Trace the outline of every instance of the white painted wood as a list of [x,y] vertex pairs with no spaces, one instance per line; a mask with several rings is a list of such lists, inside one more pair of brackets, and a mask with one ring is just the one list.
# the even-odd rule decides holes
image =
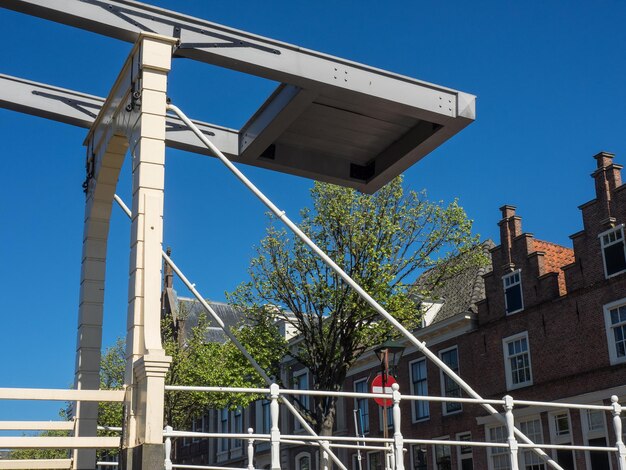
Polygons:
[[41,459],[39,460],[0,460],[0,469],[11,469],[15,470],[28,469],[48,469],[52,470],[61,469],[72,469],[72,459]]
[[120,441],[120,437],[26,437],[22,436],[18,437],[0,437],[0,448],[16,449],[19,448],[41,448],[64,449],[89,448],[97,449],[104,448],[115,448],[119,447]]
[[111,402],[122,402],[124,399],[124,390],[79,390],[20,388],[0,388],[0,400],[39,400],[62,401]]
[[70,431],[74,429],[74,421],[0,421],[0,430],[65,430]]

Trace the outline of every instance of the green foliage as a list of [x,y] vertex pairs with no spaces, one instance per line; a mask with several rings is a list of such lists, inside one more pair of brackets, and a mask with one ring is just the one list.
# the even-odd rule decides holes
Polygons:
[[[352,189],[317,182],[311,190],[313,208],[301,210],[301,229],[346,272],[386,309],[407,328],[412,329],[418,326],[421,319],[418,296],[409,289],[418,274],[428,269],[437,274],[430,276],[430,289],[469,265],[485,262],[481,250],[474,250],[480,239],[470,233],[472,224],[456,201],[448,205],[427,201],[425,193],[407,192],[403,190],[401,178],[397,178],[373,195],[364,195]],[[311,372],[315,388],[321,390],[339,390],[355,360],[367,349],[384,341],[392,332],[391,327],[303,242],[275,225],[276,220],[271,218],[266,237],[262,240],[250,267],[251,281],[241,285],[231,297],[231,302],[257,316],[267,316],[263,306],[274,305],[273,315],[294,326],[300,333],[301,340],[292,347],[291,355]],[[318,403],[313,422],[318,429],[328,428],[328,417],[334,416],[334,399]],[[464,254],[462,263],[457,261],[458,254]]]
[[[10,452],[9,458],[17,460],[34,459],[63,459],[68,458],[70,452],[66,449],[57,449],[35,448],[33,449],[17,449]],[[36,435],[43,437],[67,437],[70,433],[67,431],[42,431]],[[64,414],[60,412],[61,418],[64,418]]]
[[[100,367],[100,389],[122,389],[124,385],[125,371],[126,364],[125,357],[125,340],[122,338],[118,338],[113,346],[107,348],[101,358]],[[98,409],[98,426],[122,427],[123,418],[123,407],[121,403],[104,402],[99,404]],[[106,456],[114,456],[118,454],[118,449],[105,449],[97,451],[97,460],[104,460]],[[112,436],[116,437],[121,436],[119,432],[114,431],[100,430],[97,435],[104,436]]]
[[[166,379],[166,384],[177,385],[220,387],[266,387],[265,382],[231,341],[227,341],[223,344],[205,341],[205,333],[208,323],[205,316],[200,316],[198,326],[191,329],[191,333],[184,341],[180,339],[172,322],[164,320],[162,326],[163,342],[166,353],[172,357],[172,363]],[[165,422],[177,429],[189,428],[193,418],[204,414],[208,408],[218,409],[227,407],[233,409],[246,406],[253,401],[259,399],[261,395],[241,394],[168,391],[165,397]],[[277,374],[279,361],[285,348],[284,340],[267,321],[261,318],[259,322],[251,323],[244,322],[233,333],[266,372]],[[186,312],[179,312],[183,317]]]

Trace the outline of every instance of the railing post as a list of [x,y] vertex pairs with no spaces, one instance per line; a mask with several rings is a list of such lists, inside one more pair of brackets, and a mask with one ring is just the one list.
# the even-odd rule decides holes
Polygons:
[[504,398],[504,403],[506,424],[508,435],[508,439],[511,467],[512,470],[519,470],[518,461],[518,443],[514,434],[515,431],[513,409],[513,398],[507,394]]
[[271,470],[281,470],[280,461],[280,441],[279,418],[279,405],[278,401],[279,395],[279,386],[273,382],[270,387],[270,396],[271,400],[270,405],[271,429],[270,433],[271,451]]
[[[164,450],[165,454],[165,459],[164,464],[165,470],[172,470],[172,466],[171,455],[172,446],[171,437],[167,436],[165,440]],[[173,428],[170,426],[165,426],[165,432],[168,433],[172,432]]]
[[626,470],[626,447],[623,441],[622,434],[622,427],[621,414],[622,408],[618,401],[618,397],[614,394],[611,398],[611,401],[613,420],[616,442],[616,446],[618,450],[617,460],[618,462],[618,470]]
[[[253,437],[248,438],[248,447],[247,451],[248,463],[248,470],[254,470],[254,441],[255,441]],[[253,428],[248,428],[248,433],[251,437],[253,433],[254,432]]]
[[404,457],[403,436],[401,432],[401,413],[400,406],[401,394],[399,391],[399,385],[395,382],[392,386],[393,409],[394,437],[395,456],[394,469],[397,470],[404,470]]

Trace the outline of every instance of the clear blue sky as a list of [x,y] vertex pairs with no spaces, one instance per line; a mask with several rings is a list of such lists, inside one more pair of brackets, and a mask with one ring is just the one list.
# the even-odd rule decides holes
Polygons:
[[[568,236],[582,228],[577,206],[592,198],[593,155],[603,149],[617,154],[617,163],[626,163],[625,2],[550,1],[544,2],[484,1],[400,1],[394,2],[318,0],[314,2],[224,2],[152,0],[153,4],[478,95],[476,122],[405,173],[409,188],[426,189],[433,200],[459,198],[482,236],[497,239],[498,208],[504,204],[515,204],[527,230],[539,238],[571,246]],[[85,130],[0,109],[1,163],[0,205],[3,227],[0,233],[2,300],[0,307],[2,323],[0,387],[68,387],[73,381],[75,340],[82,233]],[[165,244],[174,247],[174,258],[204,295],[217,301],[244,279],[253,246],[262,237],[265,225],[264,208],[240,187],[214,159],[168,150],[166,177]],[[0,9],[0,22],[5,40],[0,51],[0,72],[105,97],[132,45],[79,30]],[[192,118],[239,128],[274,88],[273,83],[177,58],[170,79],[170,97]],[[110,344],[125,331],[126,314],[129,224],[121,212],[115,209],[111,229],[106,294],[104,343]],[[308,201],[309,180],[245,167],[251,178],[293,217]],[[0,419],[53,419],[59,404],[0,404]],[[129,171],[126,166],[117,192],[127,199],[130,192]]]

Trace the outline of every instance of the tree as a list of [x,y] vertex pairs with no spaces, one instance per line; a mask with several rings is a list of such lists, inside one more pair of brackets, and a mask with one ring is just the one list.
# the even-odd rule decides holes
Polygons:
[[[313,208],[301,210],[301,229],[345,271],[408,329],[418,327],[421,318],[419,298],[448,277],[474,263],[485,263],[482,250],[474,250],[480,239],[471,233],[472,222],[455,200],[448,205],[428,201],[424,192],[404,192],[401,178],[397,178],[373,195],[361,194],[352,189],[316,182],[311,191]],[[266,237],[262,240],[249,269],[251,280],[241,285],[231,297],[231,302],[257,317],[265,315],[262,306],[275,305],[274,315],[298,329],[301,340],[292,346],[290,354],[312,373],[314,390],[340,391],[350,368],[363,352],[393,335],[392,328],[333,271],[299,239],[276,227],[274,218],[270,218]],[[318,399],[308,417],[319,435],[331,435],[336,411],[336,398]],[[411,289],[416,275],[428,269],[437,274],[429,276],[429,285],[418,293]]]
[[[166,353],[172,357],[172,362],[166,378],[166,385],[179,385],[221,387],[266,387],[265,382],[230,340],[224,343],[208,342],[204,339],[208,322],[205,315],[201,315],[197,326],[192,328],[186,340],[180,342],[174,324],[166,318],[162,324],[163,343]],[[239,394],[178,391],[167,391],[165,397],[165,423],[177,429],[189,428],[194,417],[202,416],[209,408],[215,409],[244,407],[262,397],[257,394]],[[266,372],[271,375],[278,375],[280,360],[284,355],[286,345],[284,340],[267,319],[259,317],[254,323],[244,321],[232,332]],[[180,311],[178,315],[184,318],[186,314],[184,304],[179,302]]]

